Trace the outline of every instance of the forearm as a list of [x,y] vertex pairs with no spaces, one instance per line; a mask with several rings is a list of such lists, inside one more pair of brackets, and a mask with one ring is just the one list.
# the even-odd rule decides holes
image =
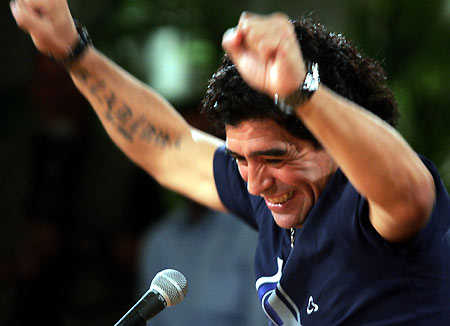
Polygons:
[[111,138],[126,155],[153,175],[163,164],[162,160],[166,152],[175,150],[183,137],[190,136],[190,128],[180,115],[171,107],[169,103],[156,93],[105,57],[93,48],[89,48],[80,60],[72,66],[70,72],[75,84],[84,96],[88,99]]
[[83,56],[70,70],[72,78],[79,89],[90,102],[110,137],[127,156],[144,169],[163,186],[177,192],[213,209],[224,210],[216,191],[212,170],[212,160],[215,150],[223,141],[192,128],[182,117],[165,99],[112,62],[93,48],[89,48]]
[[[111,138],[126,155],[153,176],[161,185],[178,192],[214,209],[223,209],[215,187],[212,166],[213,157],[216,149],[223,141],[190,127],[186,122],[165,99],[126,72],[90,46],[82,47],[85,42],[79,43],[85,36],[79,37],[66,0],[15,0],[10,3],[12,13],[19,26],[30,34],[36,47],[41,53],[50,54],[66,62],[73,62],[70,66],[70,72],[75,84],[84,96],[88,99]],[[67,55],[79,47],[81,46],[75,57]]]
[[322,85],[309,102],[297,111],[302,120],[331,155],[355,187],[370,201],[389,212],[393,216],[401,217],[412,213],[406,207],[421,213],[420,207],[423,202],[430,203],[430,197],[434,198],[434,185],[430,174],[418,156],[396,130],[383,121],[366,110],[342,98]]

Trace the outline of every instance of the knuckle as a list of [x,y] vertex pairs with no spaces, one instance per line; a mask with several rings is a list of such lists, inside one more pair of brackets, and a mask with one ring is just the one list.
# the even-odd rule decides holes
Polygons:
[[28,25],[27,22],[22,15],[17,15],[15,18],[15,20],[18,26],[23,29],[26,29]]
[[240,16],[240,19],[246,19],[252,16],[252,14],[251,13],[247,11],[243,11]]
[[246,12],[242,12],[240,16],[238,24],[241,25],[248,19],[248,13]]
[[273,19],[279,20],[283,20],[288,21],[289,19],[289,17],[284,13],[280,12],[276,12],[271,15]]

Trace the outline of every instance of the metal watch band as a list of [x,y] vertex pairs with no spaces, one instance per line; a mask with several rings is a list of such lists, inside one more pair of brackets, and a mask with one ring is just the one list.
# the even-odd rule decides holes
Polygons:
[[285,98],[280,98],[276,93],[274,99],[275,103],[282,112],[288,115],[291,115],[295,113],[295,108],[296,108],[302,105],[311,98],[311,97],[318,88],[320,81],[319,68],[317,63],[309,63],[307,73],[303,82],[299,88]]

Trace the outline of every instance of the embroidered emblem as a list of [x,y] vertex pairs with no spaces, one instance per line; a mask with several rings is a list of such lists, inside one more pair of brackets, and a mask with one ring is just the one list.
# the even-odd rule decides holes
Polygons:
[[319,307],[314,301],[314,298],[311,296],[310,296],[308,301],[307,312],[308,315],[314,312],[318,311]]

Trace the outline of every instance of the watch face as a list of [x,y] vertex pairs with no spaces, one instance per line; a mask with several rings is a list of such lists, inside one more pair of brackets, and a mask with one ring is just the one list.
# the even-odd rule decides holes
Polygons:
[[313,63],[308,65],[308,71],[302,86],[304,92],[309,93],[309,97],[317,90],[320,82],[319,72],[319,68],[317,63]]
[[317,63],[308,64],[308,70],[303,83],[299,88],[284,99],[280,99],[276,93],[275,100],[275,104],[279,107],[282,112],[289,115],[294,113],[296,108],[304,104],[314,93],[318,88],[320,82],[318,65]]

